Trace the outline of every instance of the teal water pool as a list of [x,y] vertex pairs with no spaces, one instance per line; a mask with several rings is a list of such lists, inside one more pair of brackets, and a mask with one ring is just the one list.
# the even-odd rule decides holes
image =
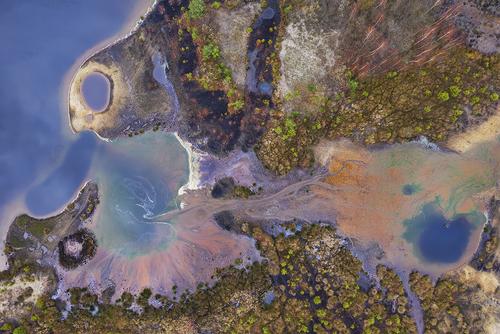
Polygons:
[[161,132],[150,132],[143,135],[131,138],[122,138],[114,142],[103,145],[99,149],[90,173],[92,178],[98,183],[100,196],[100,205],[94,218],[93,229],[96,235],[100,249],[113,254],[130,258],[146,254],[153,251],[166,249],[175,237],[175,230],[170,223],[158,224],[152,224],[149,218],[171,209],[177,208],[178,204],[176,200],[178,191],[189,179],[189,165],[187,153],[174,135]]

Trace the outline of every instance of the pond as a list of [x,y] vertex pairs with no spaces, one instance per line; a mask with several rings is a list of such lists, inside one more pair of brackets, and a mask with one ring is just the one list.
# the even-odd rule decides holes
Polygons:
[[453,263],[459,260],[463,255],[469,243],[469,240],[473,231],[485,222],[485,217],[478,212],[474,212],[470,214],[461,214],[449,219],[445,217],[442,211],[436,203],[429,203],[424,206],[419,214],[412,218],[405,221],[404,223],[407,229],[403,236],[407,241],[413,244],[415,252],[423,261],[430,263]]
[[420,191],[421,190],[419,185],[417,184],[412,183],[408,184],[405,184],[402,188],[402,193],[405,195],[412,195]]
[[111,88],[110,87],[110,82],[106,76],[98,72],[94,72],[89,74],[83,81],[81,88],[81,92],[87,105],[92,111],[99,112],[104,111],[108,105],[110,101]]

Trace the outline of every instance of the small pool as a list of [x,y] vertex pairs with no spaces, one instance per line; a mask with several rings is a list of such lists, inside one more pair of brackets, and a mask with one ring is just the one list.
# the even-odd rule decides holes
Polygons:
[[91,109],[96,112],[101,112],[105,110],[108,105],[110,101],[110,83],[107,77],[102,74],[97,72],[93,72],[86,77],[83,81],[81,87],[81,93],[84,99],[87,106]]
[[409,196],[414,194],[420,191],[421,189],[420,185],[413,183],[409,184],[405,184],[402,189],[402,193],[405,195]]
[[272,86],[270,83],[264,82],[262,82],[258,84],[258,88],[260,93],[264,95],[271,96],[272,96],[273,90]]
[[420,257],[423,261],[430,263],[453,263],[460,260],[466,250],[469,243],[472,232],[476,229],[480,222],[484,217],[479,213],[463,214],[457,215],[451,219],[447,219],[439,207],[434,203],[429,203],[424,206],[419,214],[411,219],[405,221],[406,230],[403,236],[406,240],[413,244],[416,255]]

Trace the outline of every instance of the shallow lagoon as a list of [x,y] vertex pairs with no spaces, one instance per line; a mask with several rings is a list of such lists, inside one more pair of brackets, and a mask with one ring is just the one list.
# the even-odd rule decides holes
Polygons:
[[189,156],[175,136],[164,132],[150,132],[131,138],[123,138],[100,146],[94,158],[90,173],[91,178],[99,184],[100,201],[89,227],[95,234],[98,244],[96,255],[86,263],[73,270],[63,273],[61,285],[64,289],[74,286],[90,286],[100,292],[112,285],[117,293],[113,297],[118,299],[123,291],[139,292],[144,287],[152,288],[155,292],[170,293],[175,284],[180,290],[194,289],[199,282],[209,282],[215,268],[227,266],[237,258],[256,259],[254,244],[250,239],[221,229],[212,219],[199,219],[156,221],[152,218],[166,211],[179,208],[180,204],[177,200],[178,191],[189,180]]
[[456,268],[470,260],[478,245],[481,235],[482,225],[486,220],[487,205],[494,194],[498,178],[497,167],[500,157],[500,146],[498,142],[484,143],[463,154],[432,149],[422,143],[410,143],[394,145],[376,150],[368,150],[343,140],[330,146],[327,142],[323,149],[333,155],[330,171],[341,171],[327,178],[328,182],[336,187],[334,192],[321,191],[321,195],[329,199],[329,208],[334,207],[339,229],[351,238],[357,238],[367,249],[376,243],[384,250],[387,261],[393,265],[410,270],[418,270],[437,275]]
[[133,138],[121,138],[115,142],[100,146],[91,171],[91,178],[98,183],[101,200],[94,220],[93,229],[96,234],[99,246],[117,255],[131,258],[157,250],[165,250],[175,236],[175,232],[169,222],[161,225],[149,223],[148,219],[162,212],[179,207],[176,199],[179,188],[188,181],[189,173],[188,155],[175,136],[161,132],[152,132]]

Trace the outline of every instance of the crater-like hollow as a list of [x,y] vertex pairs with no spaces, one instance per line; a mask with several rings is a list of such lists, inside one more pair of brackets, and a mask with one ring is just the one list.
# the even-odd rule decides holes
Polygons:
[[82,83],[81,88],[81,94],[88,108],[95,112],[101,112],[105,111],[108,106],[110,102],[111,88],[111,84],[109,80],[106,76],[101,73],[97,72],[93,72],[86,76]]

